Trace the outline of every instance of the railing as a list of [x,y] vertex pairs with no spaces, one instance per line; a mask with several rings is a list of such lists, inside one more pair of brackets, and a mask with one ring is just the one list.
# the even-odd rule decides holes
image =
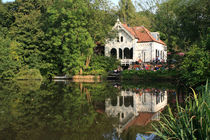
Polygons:
[[133,63],[131,62],[135,62],[131,59],[130,60],[128,59],[125,59],[121,60],[121,65],[131,65]]

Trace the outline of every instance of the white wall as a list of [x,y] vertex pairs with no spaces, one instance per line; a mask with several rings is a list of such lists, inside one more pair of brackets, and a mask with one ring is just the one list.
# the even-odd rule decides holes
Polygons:
[[145,55],[145,62],[150,62],[151,58],[152,44],[151,42],[146,42],[148,43],[138,43],[138,44],[135,49],[134,55],[134,57],[135,55],[134,60],[137,61],[140,59],[144,62],[144,53]]
[[[156,48],[159,52],[159,57],[162,62],[163,58],[166,63],[167,57],[167,50],[166,52],[164,48],[168,48],[167,47],[163,45],[156,42],[153,42],[153,54],[152,54],[154,59],[156,59]],[[162,50],[162,54],[161,56],[161,52]]]

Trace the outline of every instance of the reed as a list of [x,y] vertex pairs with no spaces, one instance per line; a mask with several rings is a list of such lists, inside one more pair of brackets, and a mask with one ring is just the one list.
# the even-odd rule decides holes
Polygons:
[[186,103],[184,107],[178,104],[178,100],[176,103],[176,111],[172,113],[172,110],[170,106],[168,106],[168,114],[162,114],[161,119],[156,125],[153,125],[154,130],[155,130],[154,134],[158,135],[161,138],[165,140],[171,139],[192,140],[196,139],[201,140],[209,140],[210,128],[209,130],[210,121],[209,101],[210,103],[209,97],[210,91],[208,85],[208,80],[205,87],[201,92],[201,94],[196,94],[194,90],[192,89],[193,94],[192,98],[190,95],[186,100]]

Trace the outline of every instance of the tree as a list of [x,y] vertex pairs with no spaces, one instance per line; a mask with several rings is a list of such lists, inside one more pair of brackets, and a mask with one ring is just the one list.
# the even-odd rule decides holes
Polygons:
[[87,3],[83,0],[75,0],[71,1],[70,0],[66,1],[57,1],[47,10],[45,26],[47,26],[46,31],[45,43],[48,51],[47,56],[48,61],[53,65],[52,70],[56,74],[66,73],[69,74],[77,74],[86,68],[85,64],[89,59],[89,58],[93,52],[94,43],[89,33],[86,28],[87,24],[87,19],[86,15],[87,11]]
[[91,36],[95,43],[97,42],[101,44],[105,44],[105,40],[116,21],[117,20],[116,11],[111,8],[111,5],[108,0],[96,0],[92,2],[93,1],[89,0],[87,3],[88,7],[88,11],[87,18],[88,22],[86,27]]
[[1,41],[0,50],[1,50],[0,53],[0,79],[12,79],[18,71],[18,70],[21,66],[21,60],[18,53],[19,51],[18,47],[18,43],[7,38],[6,39],[1,37],[0,38],[0,43]]
[[173,0],[169,0],[169,1],[162,3],[157,4],[157,8],[158,8],[155,15],[154,14],[153,23],[153,29],[159,32],[160,32],[161,38],[161,39],[165,41],[170,51],[179,49],[181,48],[177,48],[180,46],[181,40],[179,40],[179,34],[180,28],[178,27],[178,23],[176,19],[175,9],[177,5],[175,1]]
[[119,3],[119,16],[120,20],[129,24],[130,22],[130,20],[134,18],[136,13],[135,14],[136,10],[131,0],[120,0]]
[[208,1],[204,0],[169,0],[161,3],[157,3],[157,8],[156,12],[154,16],[153,24],[153,28],[161,33],[161,37],[167,44],[170,50],[175,51],[186,51],[194,44],[196,44],[202,47],[203,46],[201,42],[208,39],[207,34],[209,34],[208,28],[209,24],[208,20],[210,15],[209,14]]
[[150,13],[152,12],[146,11],[138,11],[140,12],[136,12],[135,17],[134,16],[131,20],[130,18],[129,24],[132,26],[143,26],[149,29],[150,30],[152,30],[152,18],[154,18],[154,14]]
[[11,9],[10,11],[11,7],[11,4],[3,4],[1,1],[0,4],[0,35],[1,37],[5,37],[8,36],[8,31],[11,26],[11,25],[14,21],[14,17],[13,17]]
[[210,12],[209,5],[209,1],[207,0],[191,0],[187,1],[183,0],[176,0],[177,6],[175,9],[175,11],[178,23],[179,28],[181,29],[179,33],[180,39],[184,40],[182,46],[188,49],[187,42],[190,46],[193,44],[198,44],[200,47],[200,43],[202,40],[207,38],[209,24]]
[[17,41],[20,44],[21,54],[23,61],[23,65],[28,65],[30,69],[31,68],[41,69],[44,65],[45,64],[42,60],[42,50],[41,52],[43,45],[42,40],[44,37],[44,33],[41,28],[42,24],[41,18],[42,16],[41,10],[43,9],[42,4],[40,0],[18,0],[13,3],[12,4],[13,15],[15,19],[16,20],[12,23],[12,27],[10,29],[10,37]]

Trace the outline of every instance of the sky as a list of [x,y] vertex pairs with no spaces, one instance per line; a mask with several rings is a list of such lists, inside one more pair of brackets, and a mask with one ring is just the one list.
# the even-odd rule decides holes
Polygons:
[[118,1],[120,0],[111,0],[114,4],[118,5]]
[[[6,2],[11,2],[16,0],[3,0],[1,1],[5,3]],[[117,5],[119,0],[111,0],[113,3]]]
[[11,2],[15,0],[2,0],[3,3],[7,2]]

